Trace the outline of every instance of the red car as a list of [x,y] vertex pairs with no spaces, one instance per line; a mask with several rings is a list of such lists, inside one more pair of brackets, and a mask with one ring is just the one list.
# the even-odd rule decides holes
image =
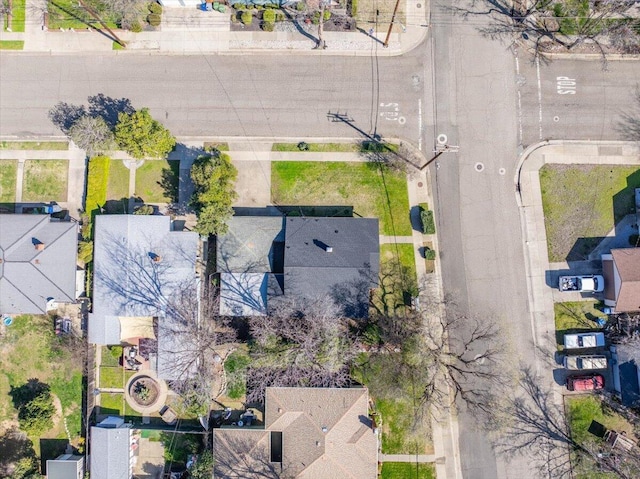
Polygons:
[[569,377],[567,380],[567,389],[571,391],[580,391],[599,390],[604,388],[604,377],[598,373],[593,375],[585,376]]

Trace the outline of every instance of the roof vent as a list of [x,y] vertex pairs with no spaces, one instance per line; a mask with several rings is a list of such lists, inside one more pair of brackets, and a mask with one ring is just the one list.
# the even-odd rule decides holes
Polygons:
[[319,447],[320,445],[320,441],[316,441],[316,447]]
[[322,426],[322,428],[321,428],[323,433],[327,433],[328,429],[327,426]]
[[330,253],[333,252],[333,248],[330,246],[326,246],[325,251]]

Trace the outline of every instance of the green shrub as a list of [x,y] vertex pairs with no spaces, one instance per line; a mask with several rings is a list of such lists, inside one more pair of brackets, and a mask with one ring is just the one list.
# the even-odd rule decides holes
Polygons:
[[245,25],[249,25],[252,23],[252,19],[253,17],[251,12],[247,10],[246,10],[241,13],[240,18],[241,22]]
[[296,10],[299,11],[304,11],[305,9],[305,3],[303,2],[297,2],[295,6]]
[[427,210],[421,209],[420,214],[421,221],[422,225],[422,229],[424,234],[435,234],[435,226],[433,214],[432,210]]
[[436,253],[433,249],[426,247],[424,253],[425,259],[428,260],[435,260],[436,258]]
[[277,11],[276,14],[276,22],[281,22],[285,20],[285,14],[281,11]]
[[315,11],[312,16],[312,24],[317,25],[320,23],[320,13],[319,11]]
[[355,17],[357,14],[357,4],[358,6],[357,0],[350,0],[350,9],[349,7],[351,17]]
[[275,25],[274,23],[270,22],[262,22],[261,24],[261,28],[263,31],[270,32],[274,31]]
[[301,151],[309,151],[310,147],[309,144],[303,141],[302,141],[297,144],[297,148]]
[[234,10],[239,11],[243,10],[245,7],[245,5],[240,3],[237,3],[232,5]]
[[162,6],[158,3],[156,2],[152,2],[148,5],[148,9],[150,13],[158,14],[158,15],[162,14],[163,10]]
[[120,359],[123,353],[123,348],[120,346],[111,346],[110,348],[109,346],[110,355],[111,353],[112,357],[118,360]]
[[155,211],[154,206],[145,204],[135,209],[134,214],[135,215],[153,215]]
[[150,13],[147,17],[147,21],[151,26],[156,27],[160,25],[161,23],[161,16],[157,14],[153,13]]
[[132,23],[129,29],[130,31],[135,33],[139,33],[143,31],[143,27],[142,26],[139,22],[136,21]]
[[25,404],[19,409],[18,418],[20,428],[29,435],[36,436],[40,435],[53,427],[52,417],[55,410],[52,397],[48,389],[42,391],[35,397]]
[[328,21],[331,17],[332,15],[330,11],[329,10],[325,10],[323,15],[324,19],[324,21]]
[[91,262],[93,257],[93,241],[80,241],[78,244],[78,259],[86,264]]
[[[271,24],[275,23],[276,17],[276,12],[273,10],[265,10],[262,17],[263,21]],[[271,31],[273,30],[268,30]]]

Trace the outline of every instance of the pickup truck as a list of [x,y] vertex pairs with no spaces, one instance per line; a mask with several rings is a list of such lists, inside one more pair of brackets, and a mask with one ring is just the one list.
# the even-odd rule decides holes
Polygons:
[[585,275],[581,276],[561,276],[559,279],[559,291],[565,291],[590,292],[600,292],[604,291],[604,278],[600,275]]
[[569,370],[584,370],[607,369],[607,358],[602,355],[585,355],[583,356],[565,356],[563,362],[564,367]]
[[594,332],[590,333],[568,334],[564,335],[564,345],[565,349],[574,349],[593,348],[605,346],[605,340],[604,333],[600,332]]

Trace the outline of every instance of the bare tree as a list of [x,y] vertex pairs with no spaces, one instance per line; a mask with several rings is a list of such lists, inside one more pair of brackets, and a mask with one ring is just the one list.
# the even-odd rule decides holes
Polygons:
[[82,105],[75,105],[64,102],[58,102],[55,106],[50,109],[48,113],[49,118],[63,133],[68,134],[72,126],[81,118],[86,115],[86,108]]
[[113,144],[113,133],[105,121],[102,117],[94,117],[86,115],[79,118],[70,128],[68,134],[72,141],[79,147],[87,152],[87,156],[91,157],[98,153],[111,148]]
[[342,387],[350,383],[349,365],[357,352],[356,342],[349,330],[347,321],[341,317],[338,310],[328,298],[320,298],[314,301],[298,301],[290,299],[281,299],[268,316],[255,316],[250,319],[250,330],[254,341],[250,352],[253,362],[248,372],[248,391],[247,400],[251,402],[263,400],[265,388],[270,386]]
[[128,29],[133,25],[141,21],[147,12],[147,6],[150,2],[143,0],[102,0],[106,12],[118,19],[122,27]]
[[636,32],[630,31],[630,20],[627,13],[634,4],[634,0],[619,0],[589,1],[586,11],[582,3],[561,2],[553,3],[546,0],[520,1],[512,2],[508,0],[472,0],[469,6],[459,6],[451,9],[464,18],[477,17],[491,17],[488,25],[479,27],[480,32],[492,38],[504,38],[526,43],[536,58],[555,48],[570,50],[587,41],[592,42],[605,57],[609,43],[616,45],[621,53],[632,53],[636,48],[633,40],[621,41],[619,37],[625,31],[636,37],[636,45],[640,37]]

